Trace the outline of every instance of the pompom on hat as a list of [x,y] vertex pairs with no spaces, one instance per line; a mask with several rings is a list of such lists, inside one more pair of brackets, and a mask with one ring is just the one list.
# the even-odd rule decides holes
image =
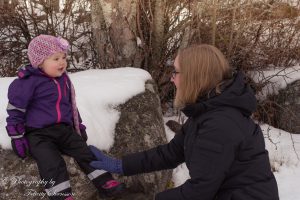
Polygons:
[[27,52],[29,60],[32,66],[36,68],[41,64],[42,64],[45,59],[53,54],[57,53],[58,52],[62,52],[67,53],[69,48],[69,42],[61,37],[57,37],[50,35],[40,35],[34,38],[33,38],[28,47],[28,52]]

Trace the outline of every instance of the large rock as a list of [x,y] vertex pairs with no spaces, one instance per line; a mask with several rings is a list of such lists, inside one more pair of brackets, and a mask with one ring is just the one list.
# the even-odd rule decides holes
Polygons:
[[[147,81],[145,85],[145,92],[134,97],[124,104],[117,108],[121,113],[120,119],[116,127],[115,143],[109,154],[115,156],[120,157],[125,154],[138,151],[144,150],[166,142],[166,138],[161,111],[159,98],[157,94],[157,89],[153,81]],[[32,158],[27,158],[23,161],[16,157],[12,151],[0,149],[0,199],[18,200],[29,199],[35,200],[41,199],[44,194],[42,184],[38,172],[37,166]],[[153,199],[155,193],[164,190],[167,186],[171,179],[171,171],[161,171],[159,172],[137,175],[129,177],[118,176],[117,178],[126,183],[128,189],[124,196],[117,199],[140,200]],[[76,200],[93,200],[100,199],[97,194],[97,191],[85,175],[79,168],[73,158],[64,156],[70,176],[72,188]]]
[[298,80],[290,84],[288,84],[286,88],[279,91],[279,94],[274,97],[274,99],[277,103],[279,105],[278,108],[278,127],[289,132],[293,133],[300,134],[300,80]]
[[[112,154],[120,157],[125,154],[145,150],[163,143],[167,143],[164,126],[163,126],[159,97],[155,95],[157,90],[153,82],[149,81],[145,84],[146,92],[134,97],[128,102],[120,107],[121,116],[116,128],[116,133],[114,146],[111,150]],[[171,171],[161,171],[159,172],[151,173],[133,176],[131,177],[124,177],[125,183],[129,186],[131,190],[139,192],[140,190],[144,193],[149,194],[147,199],[153,199],[153,195],[158,192],[165,190],[171,177]]]

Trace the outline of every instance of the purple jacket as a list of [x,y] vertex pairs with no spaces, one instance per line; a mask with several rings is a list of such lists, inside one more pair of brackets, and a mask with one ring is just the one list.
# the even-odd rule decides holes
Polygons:
[[8,90],[8,98],[9,100],[7,110],[8,114],[7,121],[8,126],[12,125],[23,124],[26,126],[36,128],[41,128],[58,123],[65,123],[73,125],[73,121],[72,110],[70,81],[65,72],[61,77],[53,78],[48,76],[39,69],[36,69],[29,65],[20,69],[18,73],[18,78],[11,83]]

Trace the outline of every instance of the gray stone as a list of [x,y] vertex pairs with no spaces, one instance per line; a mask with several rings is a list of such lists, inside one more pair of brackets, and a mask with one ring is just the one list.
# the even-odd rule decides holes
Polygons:
[[[5,199],[14,200],[29,200],[48,199],[45,195],[43,187],[43,183],[39,175],[37,166],[35,162],[32,158],[27,158],[24,160],[19,159],[11,150],[6,150],[0,149],[0,161],[1,165],[0,172],[0,199],[7,200]],[[66,161],[69,174],[71,178],[72,189],[75,195],[76,199],[82,199],[91,200],[96,199],[97,191],[89,180],[85,175],[74,162],[73,158],[63,156],[64,160]]]
[[[120,157],[125,154],[148,149],[157,145],[167,143],[163,122],[159,98],[157,94],[157,88],[153,81],[146,81],[145,92],[134,97],[124,104],[117,108],[121,113],[120,119],[116,126],[115,142],[110,152],[106,152],[113,156]],[[33,200],[42,199],[47,199],[47,197],[42,198],[43,192],[42,184],[32,184],[40,180],[36,163],[31,157],[24,160],[19,159],[11,150],[6,150],[0,149],[0,199],[18,200],[29,199]],[[157,192],[165,190],[171,179],[171,171],[161,171],[153,173],[143,174],[127,177],[114,175],[119,180],[126,184],[127,190],[123,196],[115,199],[132,200],[152,200]],[[103,199],[98,197],[96,189],[77,165],[73,158],[67,156],[63,156],[66,162],[70,176],[72,188],[76,200],[96,200]]]
[[300,80],[298,80],[290,84],[288,84],[286,88],[279,91],[279,94],[274,97],[274,99],[278,104],[278,110],[279,108],[278,115],[278,127],[289,132],[297,134],[300,134]]

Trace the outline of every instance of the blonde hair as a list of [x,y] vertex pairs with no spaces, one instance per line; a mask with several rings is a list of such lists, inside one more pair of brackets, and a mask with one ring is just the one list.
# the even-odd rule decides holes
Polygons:
[[177,108],[181,108],[188,104],[195,103],[198,97],[207,94],[211,90],[215,88],[218,90],[218,85],[226,78],[231,74],[232,70],[229,65],[227,60],[220,50],[213,46],[205,44],[199,45],[194,45],[181,50],[178,53],[178,62],[180,70],[180,79],[179,86],[176,92],[175,103],[174,103]]

